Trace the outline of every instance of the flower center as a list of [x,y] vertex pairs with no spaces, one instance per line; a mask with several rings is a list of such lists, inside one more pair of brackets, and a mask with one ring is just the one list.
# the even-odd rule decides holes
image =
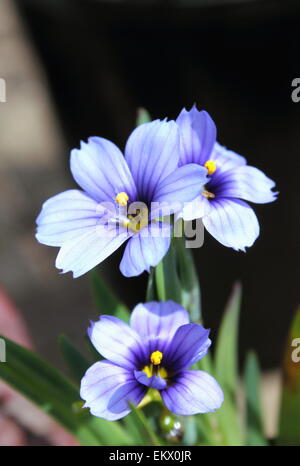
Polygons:
[[148,225],[148,210],[149,209],[146,208],[142,209],[137,209],[135,213],[133,214],[128,214],[127,216],[127,220],[124,221],[123,226],[135,233],[139,232],[140,230]]
[[159,365],[161,362],[164,354],[159,351],[153,351],[150,357],[151,362],[155,365]]
[[122,206],[126,206],[129,199],[129,197],[126,192],[122,192],[118,193],[115,199],[115,200],[118,204]]
[[215,194],[212,193],[204,189],[202,193],[202,195],[208,199],[212,199],[215,198]]
[[209,159],[206,163],[205,161],[204,167],[207,168],[208,172],[208,175],[211,175],[216,171],[217,167],[216,163],[214,161],[210,160]]
[[163,353],[159,351],[155,351],[151,353],[150,358],[151,364],[146,366],[142,369],[150,379],[153,375],[159,376],[164,379],[168,379],[168,374],[166,369],[164,367],[160,367],[161,362],[163,358]]

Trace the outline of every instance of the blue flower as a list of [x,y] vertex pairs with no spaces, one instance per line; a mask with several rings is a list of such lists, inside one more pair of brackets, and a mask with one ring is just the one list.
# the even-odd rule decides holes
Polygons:
[[138,126],[128,139],[125,150],[125,158],[119,149],[110,141],[97,137],[90,137],[87,143],[82,142],[80,149],[74,149],[71,153],[71,171],[75,180],[83,190],[69,190],[55,196],[46,201],[37,220],[37,239],[45,245],[61,247],[55,265],[64,272],[72,271],[75,278],[81,276],[101,262],[128,240],[120,266],[121,272],[126,276],[138,275],[159,263],[168,250],[170,243],[170,226],[157,220],[160,216],[176,212],[182,208],[183,203],[191,201],[202,192],[206,177],[206,169],[196,164],[190,164],[178,168],[180,153],[180,132],[177,123],[158,120]]
[[188,313],[183,307],[172,301],[166,302],[153,302],[137,305],[131,315],[130,326],[115,317],[102,315],[98,322],[92,324],[89,330],[89,336],[97,351],[106,359],[95,363],[87,371],[82,380],[80,394],[85,403],[84,407],[88,407],[93,415],[110,420],[120,419],[130,412],[129,402],[138,405],[146,394],[149,387],[158,390],[166,407],[175,414],[188,415],[213,411],[219,408],[223,401],[223,392],[214,378],[207,373],[199,370],[187,370],[205,355],[211,343],[208,337],[209,332],[200,325],[189,323]]
[[191,163],[196,163],[207,169],[208,180],[201,195],[183,209],[182,216],[185,220],[191,220],[197,218],[202,218],[205,229],[221,243],[236,250],[244,250],[252,245],[259,235],[259,223],[253,210],[245,201],[262,204],[271,202],[275,200],[277,194],[271,190],[276,184],[257,168],[247,165],[246,159],[216,142],[216,128],[213,121],[206,111],[200,111],[194,106],[190,111],[182,110],[176,121],[181,131],[181,154],[179,166]]

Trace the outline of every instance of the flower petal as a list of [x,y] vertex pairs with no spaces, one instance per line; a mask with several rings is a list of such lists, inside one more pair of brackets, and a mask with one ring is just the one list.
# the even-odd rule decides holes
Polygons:
[[159,390],[166,388],[167,384],[167,380],[163,378],[158,375],[154,375],[150,377],[147,376],[145,372],[141,371],[134,371],[134,375],[135,375],[137,381],[147,387]]
[[216,164],[216,171],[214,174],[215,178],[219,174],[237,167],[239,166],[246,165],[247,161],[244,157],[231,150],[228,149],[217,142],[214,145],[213,150],[209,157],[209,159],[214,161]]
[[[188,164],[179,168],[174,171],[158,184],[154,194],[153,202],[170,204],[170,212],[164,212],[164,215],[173,213],[182,209],[184,203],[190,202],[200,195],[203,190],[203,187],[207,180],[206,176],[207,172],[206,168],[200,166],[195,164]],[[151,211],[151,217],[157,214]]]
[[83,233],[88,229],[96,226],[100,216],[98,209],[98,204],[85,193],[78,190],[69,190],[52,197],[44,203],[41,212],[36,221],[38,227],[36,237],[39,242],[51,246],[62,246],[63,243]]
[[275,185],[275,182],[269,178],[260,170],[251,166],[243,165],[223,173],[218,178],[217,182],[218,186],[215,194],[224,197],[238,198],[261,204],[276,201],[277,193],[272,191]]
[[152,222],[149,226],[142,229],[140,233],[134,235],[127,244],[120,265],[120,270],[124,276],[129,277],[140,275],[145,270],[149,272],[151,266],[156,266],[161,260],[169,249],[170,244],[171,228],[169,225],[158,222]]
[[171,341],[167,349],[166,362],[167,368],[171,368],[174,373],[178,372],[186,368],[191,366],[204,356],[207,352],[211,344],[211,341],[208,336],[210,331],[198,324],[189,323],[178,328]]
[[113,202],[117,194],[124,191],[128,194],[130,201],[136,200],[136,188],[131,174],[123,155],[116,145],[106,139],[97,137],[92,137],[88,139],[88,143],[82,142],[80,149],[73,149],[71,153],[71,171],[76,182],[94,199],[99,202],[104,201]]
[[163,352],[165,348],[172,339],[177,329],[183,325],[189,323],[189,318],[188,313],[181,305],[170,300],[166,302],[155,302],[141,303],[136,306],[131,314],[130,325],[140,336],[143,342],[149,341],[148,354],[158,350]]
[[211,208],[209,215],[203,217],[203,223],[208,232],[222,244],[233,249],[245,251],[245,247],[251,247],[259,235],[259,224],[256,216],[252,208],[245,202],[235,199],[216,199],[209,203]]
[[197,370],[188,370],[180,372],[173,384],[161,392],[162,398],[167,408],[172,412],[179,415],[192,415],[200,413],[212,412],[221,407],[224,397],[223,393],[219,385],[214,378],[205,372]]
[[137,333],[121,320],[112,316],[104,315],[96,322],[91,322],[91,326],[88,331],[89,337],[91,341],[99,353],[105,358],[120,366],[131,370],[139,368],[139,366],[145,362],[145,352],[140,338]]
[[205,198],[201,193],[200,196],[199,196],[191,202],[186,203],[183,208],[182,211],[177,214],[176,213],[175,219],[183,218],[186,221],[190,221],[196,219],[202,218],[205,215],[209,214],[210,210],[210,203],[207,198]]
[[80,396],[85,402],[84,408],[90,408],[91,414],[111,421],[119,419],[127,415],[130,411],[129,402],[138,405],[146,393],[146,387],[138,383],[134,376],[133,372],[113,364],[108,361],[100,361],[92,365],[87,371],[81,382]]
[[119,229],[114,225],[104,226],[106,225],[98,225],[94,228],[90,229],[65,243],[62,246],[56,260],[56,268],[61,269],[63,274],[72,270],[74,278],[77,278],[93,268],[100,263],[110,255],[128,239],[131,235],[131,233],[124,229]]
[[189,112],[184,108],[181,112],[176,121],[180,128],[181,132],[181,150],[180,165],[184,165],[190,163],[196,163],[202,165],[208,160],[216,140],[216,127],[209,114],[205,111],[199,111],[195,104]]
[[180,151],[179,128],[173,120],[169,122],[157,120],[152,122],[139,125],[130,136],[127,142],[125,150],[125,156],[138,190],[138,196],[140,201],[151,202],[157,185],[162,179],[170,174],[178,165]]

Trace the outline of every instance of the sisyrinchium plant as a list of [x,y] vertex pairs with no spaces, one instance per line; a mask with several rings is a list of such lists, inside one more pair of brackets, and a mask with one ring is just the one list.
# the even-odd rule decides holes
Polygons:
[[116,420],[131,412],[128,400],[137,405],[143,400],[149,389],[159,390],[162,399],[168,409],[175,414],[189,415],[213,411],[219,408],[223,401],[223,393],[216,381],[207,372],[186,370],[206,354],[211,342],[208,337],[209,331],[198,324],[190,323],[187,311],[178,304],[172,301],[165,302],[152,302],[137,305],[131,314],[130,326],[114,316],[102,316],[98,322],[92,324],[89,330],[89,336],[96,349],[107,359],[96,363],[88,370],[81,384],[81,396],[86,402],[85,406],[90,408],[92,414],[110,420]]
[[[84,445],[164,445],[175,442],[187,445],[267,445],[263,427],[258,386],[259,371],[255,354],[247,358],[245,377],[246,418],[241,414],[236,401],[238,386],[238,320],[242,288],[237,284],[229,301],[217,336],[214,355],[206,354],[211,343],[201,315],[200,289],[193,258],[184,236],[187,223],[200,218],[206,230],[225,246],[244,251],[254,243],[259,234],[259,224],[254,212],[247,202],[266,203],[276,200],[275,183],[261,171],[248,165],[245,158],[222,146],[216,141],[216,127],[210,116],[194,107],[189,111],[183,109],[175,121],[159,120],[151,121],[145,110],[140,113],[137,127],[129,137],[123,154],[112,142],[100,137],[92,137],[71,152],[71,172],[80,189],[71,189],[55,196],[45,202],[37,219],[37,240],[44,244],[60,248],[56,261],[57,268],[78,277],[90,271],[94,294],[102,316],[88,328],[90,357],[86,358],[66,336],[60,336],[60,347],[72,374],[72,380],[33,353],[7,340],[7,362],[0,365],[0,376],[56,419]],[[112,293],[99,273],[95,268],[126,242],[119,270],[125,277],[134,277],[146,271],[149,277],[144,303],[138,303],[132,312]],[[280,440],[288,444],[291,398],[285,392],[282,407]]]

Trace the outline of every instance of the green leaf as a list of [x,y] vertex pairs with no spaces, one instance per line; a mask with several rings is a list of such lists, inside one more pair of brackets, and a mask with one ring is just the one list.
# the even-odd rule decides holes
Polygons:
[[139,108],[137,114],[136,124],[137,126],[141,124],[146,123],[151,121],[151,117],[149,113],[146,109],[142,108]]
[[218,418],[218,412],[212,413],[207,413],[201,414],[194,416],[196,421],[199,433],[199,440],[201,445],[221,446],[226,445],[225,439],[223,433],[221,429],[221,424]]
[[130,446],[135,445],[135,441],[127,430],[125,430],[120,421],[109,421],[89,415],[89,427],[95,430],[100,438],[103,445],[106,446]]
[[62,354],[76,382],[80,382],[86,371],[92,363],[86,359],[76,347],[64,334],[59,337],[59,346]]
[[140,428],[135,421],[134,417],[131,412],[123,419],[122,423],[127,431],[128,431],[130,435],[133,439],[135,447],[136,446],[142,446],[147,445],[147,441],[146,441]]
[[148,302],[152,301],[156,301],[158,300],[157,295],[155,283],[155,269],[153,268],[151,268],[147,284],[146,297],[146,301]]
[[158,300],[166,301],[171,299],[179,303],[188,310],[192,321],[199,322],[201,316],[200,289],[197,275],[191,250],[185,247],[185,238],[177,238],[173,237],[169,251],[156,268],[152,269],[149,277],[147,289],[147,301]]
[[178,303],[181,303],[181,286],[177,271],[176,256],[176,252],[172,242],[168,252],[154,270],[154,280],[155,280],[157,299],[163,301],[172,300]]
[[100,360],[104,359],[96,349],[92,343],[88,335],[85,335],[84,340],[87,347],[89,351],[92,362],[96,362]]
[[216,418],[219,423],[224,439],[224,444],[229,445],[243,445],[244,441],[241,422],[238,411],[236,402],[236,398],[238,383],[238,362],[237,358],[238,352],[238,326],[241,297],[241,286],[237,283],[234,287],[233,292],[228,302],[217,338],[215,356],[215,376],[223,390],[224,394],[224,401],[222,407],[216,414]]
[[197,441],[197,423],[195,417],[196,416],[185,416],[181,418],[180,419],[183,427],[184,435],[182,440],[182,444],[188,446],[195,445]]
[[128,445],[132,444],[132,439],[121,426],[119,423],[113,423],[91,416],[87,409],[79,409],[81,401],[79,395],[79,389],[61,373],[47,362],[42,359],[36,354],[24,348],[10,340],[3,338],[6,344],[6,350],[7,362],[0,364],[0,377],[19,392],[29,399],[41,409],[56,420],[79,440],[84,445],[112,445],[112,441],[117,445]]
[[132,412],[126,416],[123,420],[122,422],[128,432],[133,439],[134,441],[134,445],[138,446],[142,446],[149,445],[149,436],[143,427],[141,430],[141,428],[140,421],[136,422],[136,416]]
[[102,314],[112,315],[121,319],[128,323],[130,316],[129,309],[114,295],[97,270],[93,269],[90,273],[91,280],[91,284],[95,301],[97,306]]
[[239,284],[236,284],[225,310],[222,322],[219,330],[216,344],[215,359],[215,374],[223,388],[233,399],[238,382],[237,358],[238,350],[238,323],[241,299],[241,288]]
[[210,352],[209,351],[206,355],[197,362],[194,364],[193,369],[200,370],[210,373],[212,376],[214,373],[214,366],[212,356]]
[[130,422],[136,426],[136,429],[138,429],[140,434],[140,439],[142,439],[142,445],[149,445],[158,446],[162,444],[156,435],[156,434],[142,410],[142,409],[137,407],[130,402],[130,407],[132,411],[128,416],[132,416]]
[[199,281],[191,249],[185,247],[185,237],[174,238],[174,243],[176,248],[176,252],[178,267],[178,273],[181,286],[181,294],[182,292],[181,300],[182,304],[189,312],[191,317],[191,321],[196,322],[201,320],[201,302]]
[[283,383],[281,404],[279,426],[279,433],[277,441],[277,444],[282,445],[300,445],[300,368],[300,310],[299,308],[292,323],[288,339],[283,365]]
[[245,384],[246,406],[247,432],[247,444],[251,446],[264,446],[268,445],[264,437],[263,430],[263,426],[259,385],[260,381],[260,372],[258,362],[255,353],[249,352],[246,359],[245,372]]

